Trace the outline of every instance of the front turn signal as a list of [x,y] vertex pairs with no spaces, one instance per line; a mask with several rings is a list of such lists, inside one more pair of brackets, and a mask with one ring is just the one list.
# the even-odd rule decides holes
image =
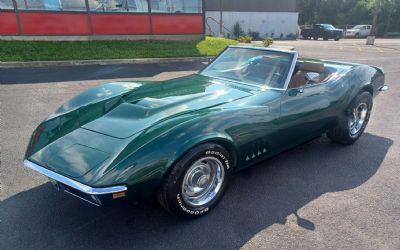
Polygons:
[[113,193],[113,199],[118,199],[119,198],[126,197],[126,192],[124,191],[121,192]]

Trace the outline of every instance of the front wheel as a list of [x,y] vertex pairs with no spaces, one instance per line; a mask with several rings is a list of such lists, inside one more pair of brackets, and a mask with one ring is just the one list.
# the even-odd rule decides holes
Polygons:
[[363,133],[368,123],[372,109],[373,103],[372,95],[368,92],[363,92],[356,97],[351,103],[346,111],[345,116],[339,120],[338,124],[333,128],[328,131],[328,137],[334,142],[347,145],[352,144],[358,140]]
[[340,39],[340,37],[335,37],[334,39],[335,41],[339,41]]
[[212,143],[206,143],[194,148],[184,155],[182,159],[177,162],[173,167],[162,186],[158,192],[158,199],[161,205],[168,211],[173,214],[183,217],[195,218],[203,215],[209,212],[219,202],[223,195],[233,168],[233,163],[232,158],[228,151],[220,145]]

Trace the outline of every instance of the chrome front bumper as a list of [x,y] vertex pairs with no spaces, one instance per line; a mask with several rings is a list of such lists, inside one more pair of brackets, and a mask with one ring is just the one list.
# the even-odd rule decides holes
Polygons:
[[101,199],[98,197],[106,195],[111,195],[115,193],[123,192],[127,191],[127,186],[118,186],[99,188],[91,187],[71,179],[47,169],[43,167],[28,160],[25,160],[23,165],[43,175],[48,177],[51,181],[58,189],[62,189],[63,191],[88,202],[94,205],[98,206],[102,205]]

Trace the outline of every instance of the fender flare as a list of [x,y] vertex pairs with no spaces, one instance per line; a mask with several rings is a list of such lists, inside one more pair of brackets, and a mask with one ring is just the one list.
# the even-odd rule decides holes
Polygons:
[[228,134],[218,132],[214,132],[206,135],[199,135],[195,137],[191,138],[180,148],[171,155],[171,154],[167,156],[169,161],[166,167],[168,170],[165,172],[169,172],[173,165],[180,159],[189,151],[199,145],[207,143],[214,143],[219,144],[225,148],[232,156],[234,163],[232,164],[235,168],[238,161],[239,154],[236,146],[232,138]]

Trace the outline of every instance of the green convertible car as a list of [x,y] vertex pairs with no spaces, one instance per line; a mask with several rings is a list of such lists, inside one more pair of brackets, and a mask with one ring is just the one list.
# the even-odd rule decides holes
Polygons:
[[34,132],[27,148],[24,165],[48,177],[58,189],[98,206],[128,199],[141,199],[155,195],[164,208],[179,216],[197,217],[208,213],[222,197],[232,174],[274,155],[325,134],[334,142],[344,144],[354,143],[362,134],[369,120],[373,103],[373,97],[385,90],[383,69],[366,65],[329,61],[298,59],[298,52],[261,48],[232,46],[227,48],[199,73],[171,80],[158,82],[144,81],[110,83],[91,88],[67,102],[40,124]]

